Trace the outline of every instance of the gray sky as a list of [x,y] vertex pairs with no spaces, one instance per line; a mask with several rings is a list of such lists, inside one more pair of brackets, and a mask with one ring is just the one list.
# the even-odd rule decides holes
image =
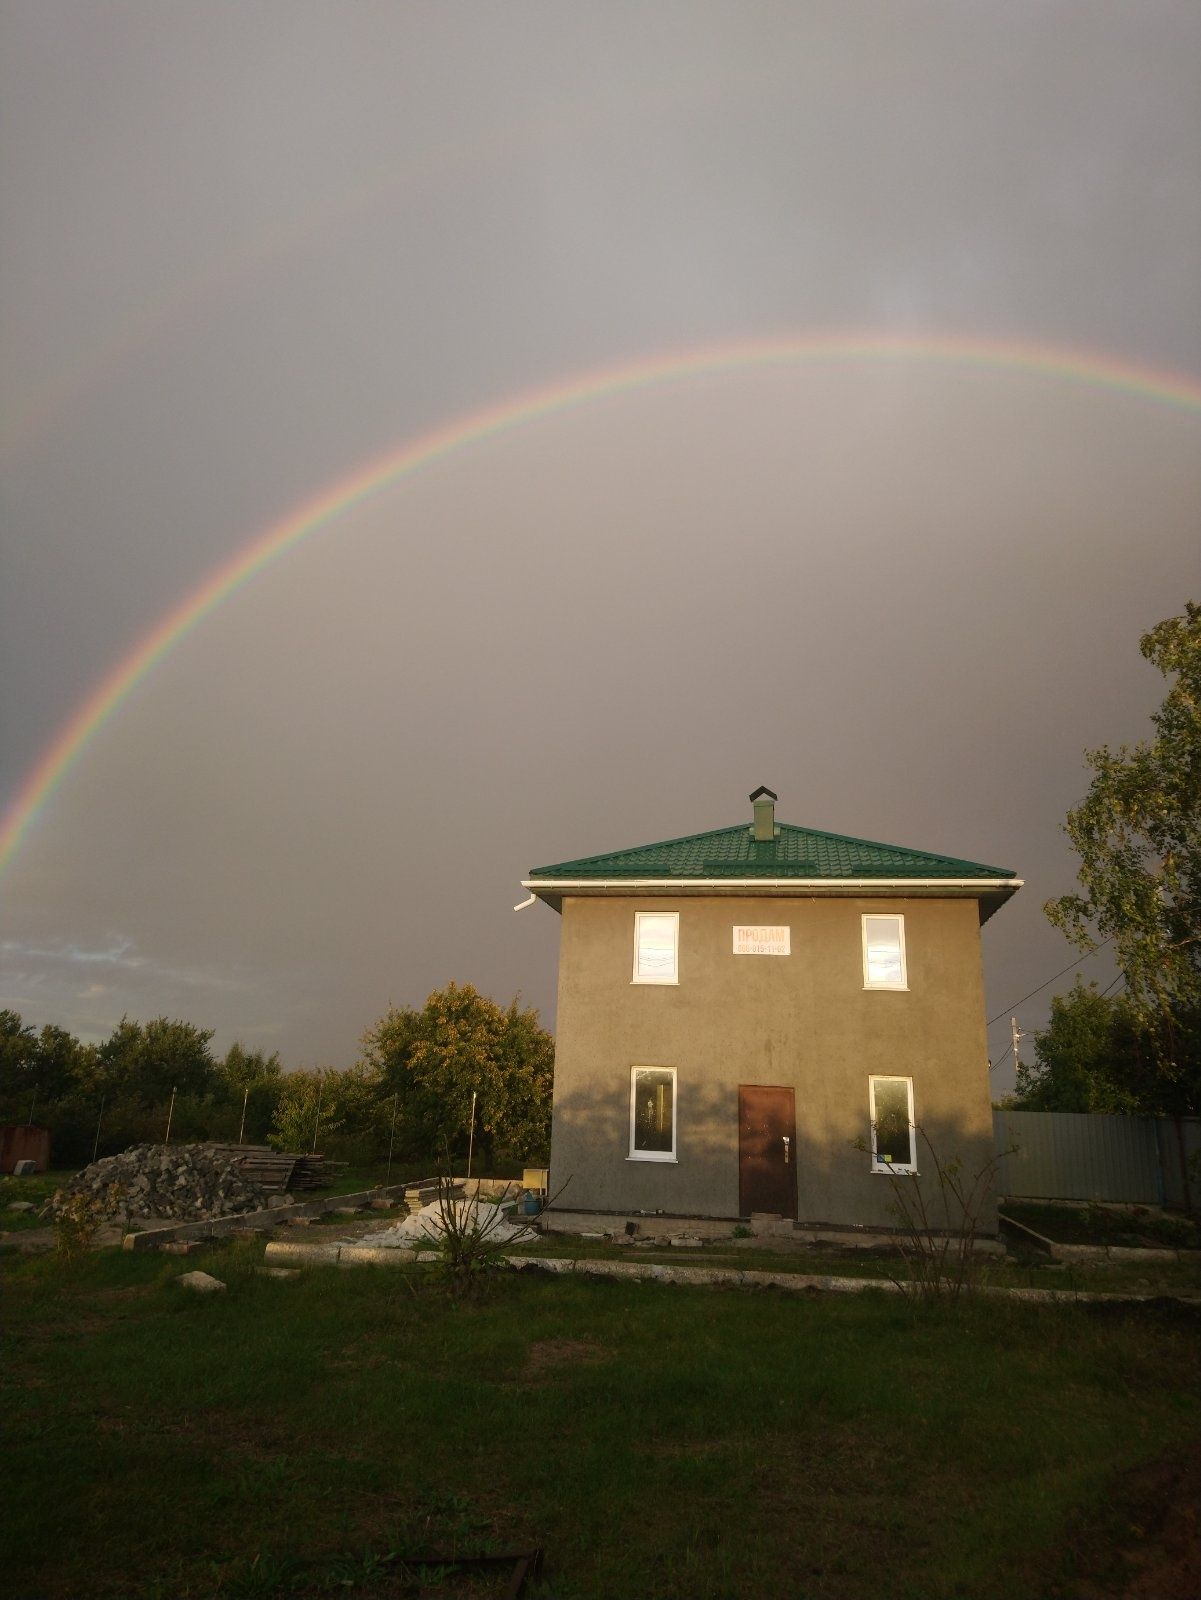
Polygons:
[[[553,1013],[558,920],[542,907],[512,915],[531,865],[740,821],[759,782],[779,790],[782,819],[1013,867],[1028,886],[985,930],[990,1017],[1074,958],[1040,908],[1075,877],[1060,825],[1086,785],[1082,749],[1144,736],[1163,683],[1137,654],[1138,635],[1201,594],[1201,410],[1091,383],[1006,369],[865,360],[727,373],[611,396],[460,450],[331,524],[242,588],[163,659],[77,759],[0,880],[0,1005],[98,1037],[122,1015],[177,1014],[299,1064],[344,1063],[389,1002],[415,1003],[451,977]],[[4,465],[0,568],[0,800],[12,797],[83,699],[159,620],[275,520],[426,429],[605,365],[732,339],[859,334],[1041,345],[1201,379],[1201,11],[1187,3],[538,4],[77,4],[0,2],[0,396]],[[1046,994],[1020,1011],[1027,1027],[1045,1018]]]

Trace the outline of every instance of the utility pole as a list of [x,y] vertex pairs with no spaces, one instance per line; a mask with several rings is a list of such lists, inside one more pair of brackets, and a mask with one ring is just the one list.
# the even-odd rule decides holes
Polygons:
[[244,1130],[248,1100],[249,1090],[249,1085],[247,1085],[244,1092],[244,1097],[238,1141],[240,1146],[243,1142]]
[[1015,1066],[1015,1073],[1020,1063],[1020,1057],[1019,1053],[1020,1041],[1028,1035],[1019,1028],[1016,1017],[1011,1016],[1011,1026],[1012,1044]]

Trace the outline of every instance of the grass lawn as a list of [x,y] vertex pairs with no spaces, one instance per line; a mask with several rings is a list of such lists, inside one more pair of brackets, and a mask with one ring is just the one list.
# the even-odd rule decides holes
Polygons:
[[[546,1548],[542,1596],[955,1597],[1076,1596],[1080,1561],[1101,1585],[1120,1575],[1133,1532],[1189,1494],[1181,1463],[1201,1420],[1195,1373],[1201,1338],[1196,1312],[1166,1307],[1098,1312],[992,1302],[922,1310],[890,1296],[804,1296],[501,1276],[475,1301],[452,1300],[428,1278],[396,1268],[314,1269],[286,1281],[260,1275],[261,1245],[178,1259],[103,1251],[68,1269],[52,1257],[0,1259],[5,1359],[0,1371],[0,1569],[5,1590],[19,1596],[254,1597],[282,1594],[415,1595],[414,1573],[385,1556]],[[226,1294],[193,1296],[171,1280],[200,1266],[226,1280]],[[454,1573],[427,1574],[427,1594],[498,1593]]]
[[[47,1220],[38,1216],[37,1212],[50,1198],[56,1190],[74,1176],[76,1169],[53,1170],[18,1179],[10,1174],[0,1175],[0,1235],[48,1226]],[[31,1212],[12,1212],[7,1209],[12,1202],[31,1202],[36,1209]]]

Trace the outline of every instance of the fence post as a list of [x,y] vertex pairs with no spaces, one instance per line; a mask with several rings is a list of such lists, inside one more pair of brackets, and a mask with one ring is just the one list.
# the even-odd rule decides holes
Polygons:
[[398,1104],[398,1091],[394,1096],[393,1112],[391,1122],[387,1164],[386,1185],[390,1185],[393,1154],[394,1135]]

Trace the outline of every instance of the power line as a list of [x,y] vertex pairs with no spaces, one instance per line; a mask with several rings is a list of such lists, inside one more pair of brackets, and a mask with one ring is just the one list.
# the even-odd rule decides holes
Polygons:
[[1007,1006],[987,1022],[986,1026],[990,1027],[1008,1014],[1012,1014],[1020,1006],[1061,977],[1102,949],[1111,942],[1111,938],[1106,938],[1093,950],[1088,952],[1051,977],[1017,1002]]

